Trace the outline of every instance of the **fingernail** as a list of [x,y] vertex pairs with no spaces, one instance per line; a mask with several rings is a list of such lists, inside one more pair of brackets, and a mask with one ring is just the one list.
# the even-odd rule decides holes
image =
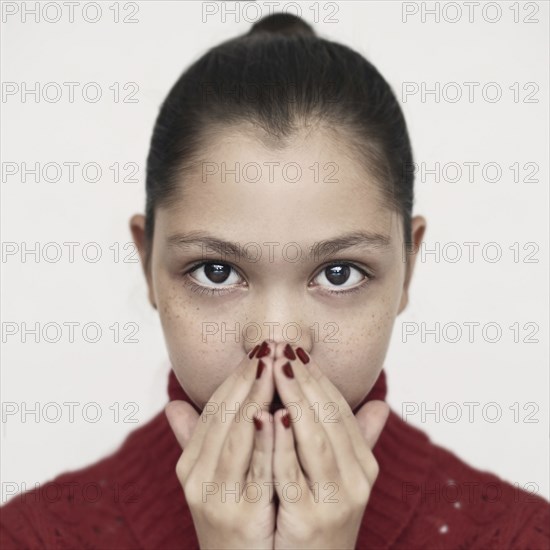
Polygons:
[[296,358],[296,356],[292,348],[289,344],[287,344],[284,349],[284,356],[291,360],[295,360]]
[[253,417],[253,420],[255,427],[258,431],[261,430],[263,425],[262,421],[258,418],[257,417]]
[[310,360],[310,359],[307,353],[300,347],[299,346],[296,350],[296,353],[302,362],[303,364],[307,364]]
[[281,416],[281,421],[283,425],[285,428],[289,428],[290,424],[290,418],[288,414],[286,412],[285,414]]
[[291,364],[288,362],[283,365],[282,369],[285,375],[289,378],[294,378],[293,370]]
[[249,354],[248,356],[249,358],[253,358],[255,354],[260,347],[260,346],[258,343]]
[[270,354],[270,350],[269,346],[266,341],[264,341],[256,355],[257,358],[260,358],[266,356]]
[[259,360],[257,368],[256,379],[258,379],[261,375],[265,366],[264,362],[261,360]]

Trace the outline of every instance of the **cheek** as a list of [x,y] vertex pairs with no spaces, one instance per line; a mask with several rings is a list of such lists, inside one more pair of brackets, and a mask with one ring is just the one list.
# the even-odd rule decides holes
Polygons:
[[200,306],[191,299],[174,282],[159,279],[157,290],[158,309],[164,337],[170,361],[177,378],[188,395],[199,407],[203,407],[217,389],[242,359],[242,343],[238,343],[238,336],[228,330],[224,337],[220,327],[235,328],[234,316],[230,322],[220,310],[212,311],[207,308],[202,311]]
[[326,344],[326,349],[319,351],[320,355],[326,358],[326,365],[322,369],[346,399],[351,408],[355,407],[368,393],[376,381],[383,366],[391,336],[396,314],[396,301],[392,295],[383,295],[362,307],[360,311],[346,319],[345,323],[339,323],[340,335],[336,344]]
[[180,355],[188,347],[191,342],[200,342],[200,337],[197,341],[197,324],[193,320],[193,311],[192,306],[183,299],[183,293],[177,289],[175,284],[161,286],[163,290],[157,291],[158,301],[158,311],[165,339],[171,354]]
[[175,284],[164,282],[157,294],[158,310],[164,338],[169,358],[176,376],[190,398],[198,405],[202,407],[210,397],[224,377],[220,350],[216,349],[216,344],[207,345],[203,340],[203,323],[200,317],[200,309],[186,300],[184,294]]

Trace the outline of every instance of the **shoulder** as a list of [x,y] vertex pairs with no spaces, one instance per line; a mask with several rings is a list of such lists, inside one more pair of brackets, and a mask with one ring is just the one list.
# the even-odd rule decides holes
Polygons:
[[414,496],[418,503],[413,520],[403,535],[404,539],[417,540],[429,548],[516,549],[550,549],[550,503],[535,492],[530,492],[510,483],[491,472],[478,469],[468,464],[453,452],[428,440],[424,443],[430,448],[430,466],[422,483],[404,484],[403,499]]
[[0,508],[0,547],[4,550],[29,548],[58,549],[91,548],[113,548],[122,546],[129,548],[136,545],[128,525],[124,505],[136,500],[138,487],[129,480],[139,479],[139,472],[145,468],[144,464],[147,460],[147,451],[140,453],[151,441],[162,425],[164,415],[160,413],[139,429],[132,431],[115,451],[108,456],[84,468],[63,473],[48,481],[16,495]]
[[102,538],[102,527],[106,524],[113,526],[120,525],[124,522],[118,504],[117,485],[114,479],[115,467],[112,456],[80,470],[63,473],[48,481],[15,496],[0,508],[0,547],[6,550],[29,548],[59,549],[64,548],[86,548],[84,541]]

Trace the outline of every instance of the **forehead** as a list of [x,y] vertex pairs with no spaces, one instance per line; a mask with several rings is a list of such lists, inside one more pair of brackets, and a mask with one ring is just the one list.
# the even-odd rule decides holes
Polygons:
[[205,229],[238,241],[252,237],[283,242],[297,241],[297,234],[303,239],[317,238],[364,229],[395,236],[395,214],[384,201],[378,184],[357,159],[357,153],[346,136],[332,129],[312,128],[299,132],[292,138],[283,142],[269,139],[267,135],[251,127],[241,126],[210,131],[203,139],[204,146],[193,169],[182,177],[177,199],[170,208],[161,212],[162,224],[169,231]]

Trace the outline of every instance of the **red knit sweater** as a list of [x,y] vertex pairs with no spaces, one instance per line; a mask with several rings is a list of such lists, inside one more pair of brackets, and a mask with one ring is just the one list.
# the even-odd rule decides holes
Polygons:
[[[162,410],[145,425],[129,434],[115,453],[85,468],[65,473],[36,489],[17,495],[0,509],[0,546],[1,550],[26,549],[71,550],[89,549],[114,550],[119,549],[178,550],[199,548],[191,516],[175,472],[175,465],[182,452]],[[408,550],[419,549],[483,549],[546,550],[550,548],[550,503],[544,499],[519,490],[492,474],[471,468],[452,453],[432,443],[425,434],[403,420],[393,410],[373,452],[381,468],[364,515],[356,548]],[[366,399],[386,399],[386,375],[384,370]],[[169,377],[168,392],[170,399],[189,400],[172,372]]]

